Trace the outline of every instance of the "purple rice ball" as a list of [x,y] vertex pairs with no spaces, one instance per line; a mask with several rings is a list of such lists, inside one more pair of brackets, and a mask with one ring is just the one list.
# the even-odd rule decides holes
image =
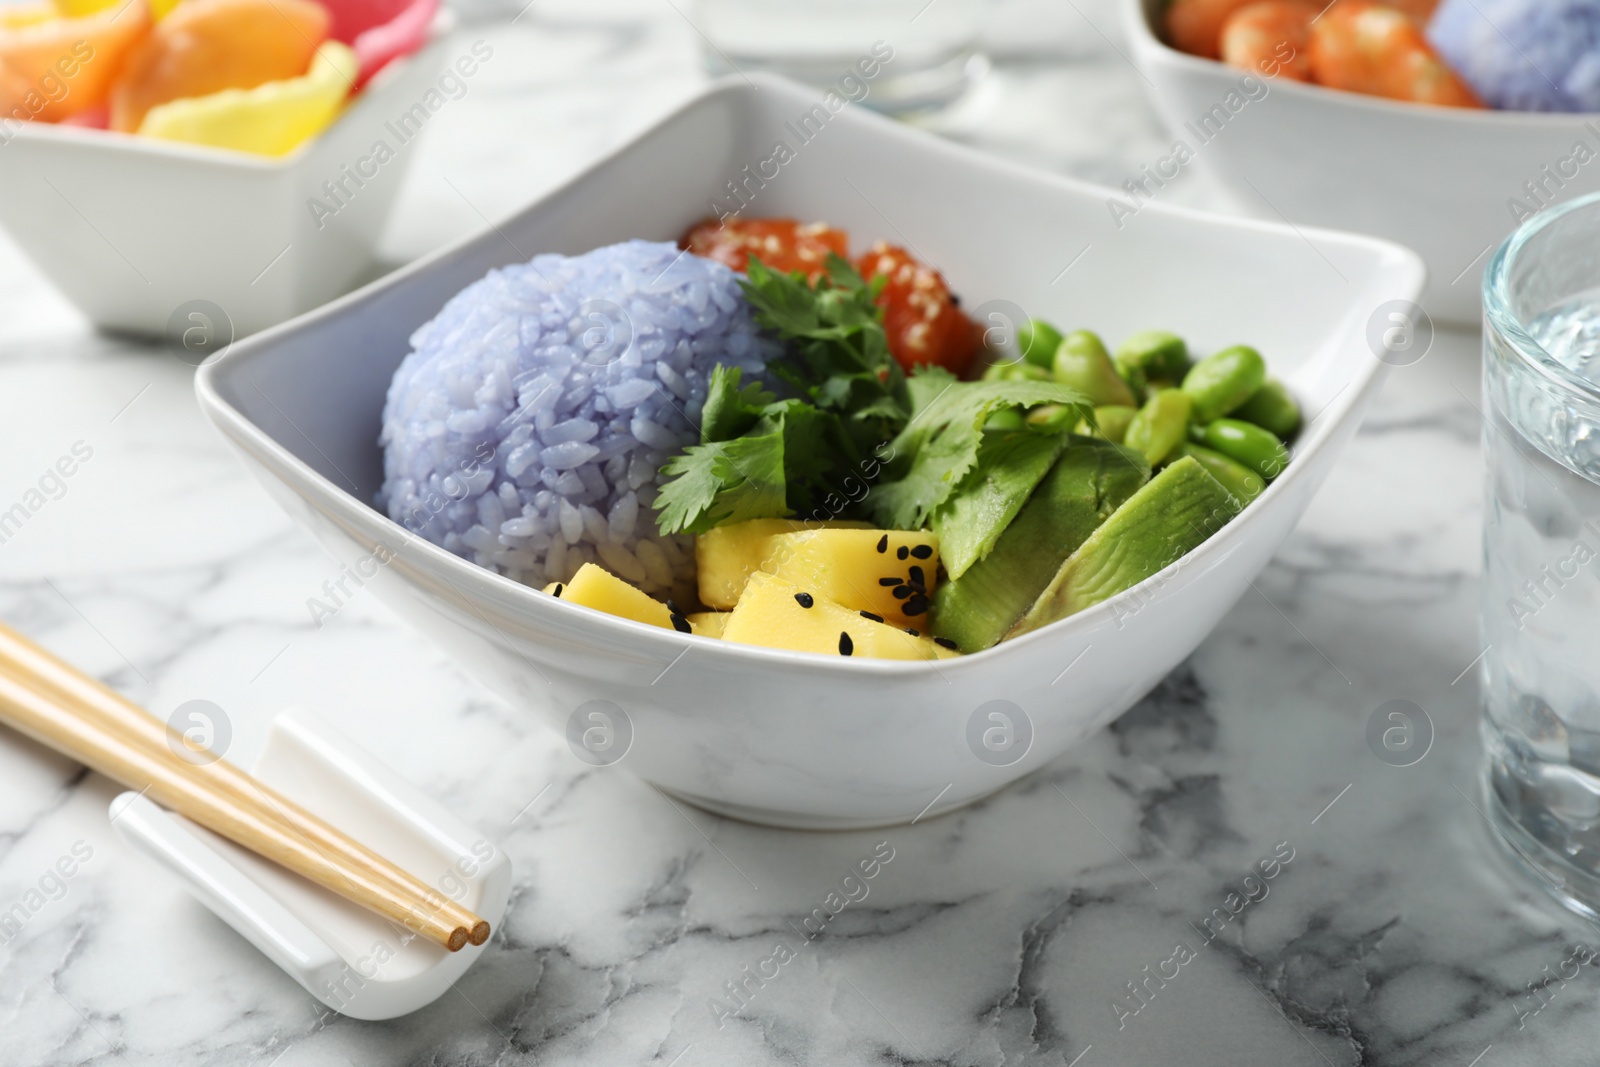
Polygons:
[[660,466],[685,446],[695,443],[711,370],[719,363],[743,368],[746,382],[761,374],[777,345],[759,333],[733,271],[711,260],[682,252],[673,244],[634,240],[571,257],[551,254],[495,270],[451,299],[435,318],[417,330],[389,388],[380,438],[386,475],[378,504],[407,529],[464,558],[536,588],[569,579],[584,562],[595,563],[654,596],[694,599],[694,555],[691,537],[659,535],[651,505],[661,481]]

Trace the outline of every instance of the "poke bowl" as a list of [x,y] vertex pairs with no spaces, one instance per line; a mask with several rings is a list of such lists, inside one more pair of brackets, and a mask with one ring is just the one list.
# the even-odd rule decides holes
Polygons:
[[802,87],[767,76],[719,81],[676,112],[494,229],[434,254],[319,310],[235,344],[196,375],[200,406],[272,495],[394,610],[505,699],[565,736],[577,760],[631,771],[669,793],[719,813],[774,826],[842,828],[900,823],[969,803],[1036,769],[1131,706],[1200,643],[1289,533],[1376,391],[1385,368],[1365,339],[1375,312],[1418,295],[1425,273],[1413,253],[1378,239],[1312,231],[1315,251],[1292,228],[1153,205],[1146,225],[1117,232],[1104,211],[1107,190],[1006,164],[845,106],[759,185],[748,184],[748,214],[829,221],[859,238],[897,240],[937,267],[980,323],[1022,313],[1124,336],[1158,322],[1210,351],[1248,337],[1269,359],[1305,415],[1290,463],[1253,501],[1195,549],[1117,596],[969,655],[902,661],[743,644],[604,613],[479,565],[390,519],[379,499],[396,491],[391,424],[408,368],[443,336],[475,337],[466,290],[524,299],[514,281],[535,285],[595,251],[634,241],[672,242],[715,209],[734,179],[751,174],[819,103]]
[[[1165,0],[1121,0],[1123,28],[1155,109],[1185,151],[1183,164],[1165,163],[1164,181],[1191,166],[1212,175],[1238,209],[1255,217],[1372,233],[1414,248],[1427,264],[1429,279],[1421,304],[1434,319],[1476,325],[1481,315],[1480,278],[1491,249],[1525,219],[1551,205],[1600,189],[1600,168],[1588,164],[1600,151],[1600,125],[1593,114],[1477,109],[1411,103],[1259,74],[1176,49],[1158,32]],[[1147,188],[1159,199],[1155,182]]]
[[[447,56],[455,16],[445,9],[432,9],[417,50],[391,58],[356,88],[328,126],[279,156],[64,122],[0,120],[0,226],[73,305],[100,328],[167,340],[194,364],[223,344],[312,308],[373,279],[384,269],[377,254],[382,231],[415,149],[406,146],[447,99],[438,83],[471,84],[453,65],[464,59],[476,70],[482,59],[465,40]],[[232,90],[205,98],[209,101],[246,95]]]

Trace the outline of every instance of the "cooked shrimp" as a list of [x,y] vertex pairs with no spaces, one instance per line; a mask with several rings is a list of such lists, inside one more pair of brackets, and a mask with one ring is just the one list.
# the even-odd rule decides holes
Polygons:
[[1361,0],[1339,0],[1311,25],[1309,49],[1313,79],[1325,86],[1390,98],[1438,105],[1476,108],[1484,106],[1472,91],[1442,60],[1425,39],[1421,25],[1401,10]]
[[1220,58],[1220,37],[1224,23],[1234,11],[1252,2],[1252,0],[1173,0],[1165,13],[1164,22],[1167,39],[1176,48],[1187,53],[1214,59]]
[[1224,24],[1221,36],[1221,58],[1228,64],[1260,73],[1268,77],[1280,77],[1301,81],[1312,80],[1308,45],[1311,23],[1321,9],[1313,0],[1257,0],[1235,11]]

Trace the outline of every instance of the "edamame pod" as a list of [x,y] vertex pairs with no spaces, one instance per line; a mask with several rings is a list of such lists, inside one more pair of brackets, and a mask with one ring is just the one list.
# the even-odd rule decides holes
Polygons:
[[1130,421],[1121,443],[1142,453],[1152,466],[1161,462],[1183,441],[1189,418],[1192,403],[1187,394],[1177,389],[1163,389],[1152,394]]
[[1192,419],[1199,423],[1207,423],[1231,413],[1262,388],[1266,378],[1266,365],[1259,352],[1247,346],[1237,345],[1212,354],[1196,363],[1183,379],[1182,388],[1193,401]]
[[1027,424],[1022,412],[1015,408],[1005,408],[993,413],[986,421],[984,425],[984,431],[1019,431],[1025,429]]
[[1096,436],[1114,443],[1123,443],[1129,425],[1137,412],[1136,407],[1121,405],[1107,405],[1094,408],[1094,426],[1086,420],[1079,423],[1076,432],[1088,436]]
[[1231,413],[1232,417],[1254,424],[1268,430],[1281,439],[1288,440],[1300,426],[1301,414],[1297,404],[1284,385],[1275,379],[1268,379],[1245,403]]
[[1232,459],[1215,450],[1191,443],[1185,443],[1177,448],[1169,458],[1175,459],[1190,456],[1197,460],[1210,474],[1218,480],[1239,503],[1241,507],[1247,505],[1264,491],[1265,483],[1259,475]]
[[1267,481],[1276,477],[1288,463],[1289,453],[1283,443],[1270,432],[1254,424],[1231,418],[1222,418],[1198,427],[1195,433],[1199,443],[1220,453],[1250,469]]
[[1100,338],[1090,331],[1074,331],[1063,338],[1054,353],[1053,374],[1055,382],[1075,388],[1089,398],[1092,404],[1099,406],[1111,405],[1134,406],[1135,402],[1132,391],[1119,375]]
[[1025,421],[1028,428],[1041,432],[1063,432],[1071,428],[1068,420],[1076,416],[1077,408],[1058,404],[1046,404],[1037,406],[1028,412]]
[[1051,325],[1043,320],[1031,319],[1016,330],[1018,350],[1027,362],[1047,369],[1051,368],[1056,350],[1062,341],[1062,335]]
[[982,380],[989,381],[1023,380],[1052,381],[1050,372],[1041,367],[1019,360],[991,364],[983,373]]
[[1188,349],[1183,339],[1167,331],[1149,330],[1135,333],[1123,341],[1116,352],[1115,361],[1116,369],[1125,376],[1130,376],[1130,368],[1137,368],[1148,378],[1181,382],[1189,368]]

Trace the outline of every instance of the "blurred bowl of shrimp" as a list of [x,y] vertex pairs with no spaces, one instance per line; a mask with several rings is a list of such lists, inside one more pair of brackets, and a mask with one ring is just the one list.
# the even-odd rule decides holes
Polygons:
[[1524,220],[1557,202],[1600,190],[1600,114],[1496,110],[1483,107],[1479,93],[1440,59],[1423,32],[1433,0],[1393,0],[1386,7],[1361,0],[1275,0],[1122,0],[1125,29],[1154,106],[1175,137],[1171,150],[1140,169],[1108,208],[1122,226],[1137,225],[1138,210],[1192,167],[1208,172],[1242,212],[1267,219],[1376,234],[1419,251],[1431,274],[1421,304],[1434,320],[1476,324],[1481,314],[1479,275],[1492,247]]

